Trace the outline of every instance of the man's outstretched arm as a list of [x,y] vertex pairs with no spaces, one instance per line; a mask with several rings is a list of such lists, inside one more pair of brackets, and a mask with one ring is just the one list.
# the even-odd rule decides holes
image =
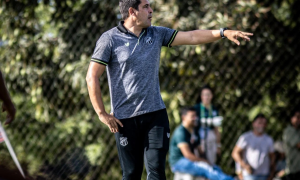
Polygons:
[[8,91],[5,85],[5,83],[4,79],[2,75],[2,73],[0,70],[0,100],[4,101],[3,102],[2,109],[3,113],[5,111],[7,111],[7,118],[5,124],[9,124],[10,123],[14,120],[16,112],[16,110],[13,103],[11,99]]
[[[179,31],[176,36],[171,46],[182,45],[195,45],[209,43],[221,39],[220,30],[195,30],[193,31]],[[240,43],[237,38],[241,38],[247,41],[251,41],[250,40],[249,36],[251,36],[254,34],[245,32],[233,30],[225,30],[224,32],[224,36],[228,38],[230,40],[234,42],[238,45],[240,45]]]
[[99,79],[102,75],[105,70],[105,66],[94,62],[90,62],[89,68],[87,73],[86,80],[87,82],[89,95],[93,106],[100,120],[109,127],[110,131],[114,133],[118,132],[118,124],[122,127],[123,127],[122,123],[112,115],[108,114],[105,110],[102,99],[100,86],[99,81]]

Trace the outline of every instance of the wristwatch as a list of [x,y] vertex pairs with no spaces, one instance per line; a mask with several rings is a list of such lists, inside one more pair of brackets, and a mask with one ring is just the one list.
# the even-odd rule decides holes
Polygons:
[[220,28],[220,34],[223,39],[227,37],[224,36],[224,31],[229,29],[227,28]]

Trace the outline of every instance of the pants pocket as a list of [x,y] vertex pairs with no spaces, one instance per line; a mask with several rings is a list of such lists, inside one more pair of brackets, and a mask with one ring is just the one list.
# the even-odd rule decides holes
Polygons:
[[155,126],[149,131],[148,136],[148,147],[152,149],[159,149],[161,148],[168,149],[169,147],[170,129],[168,128],[163,127],[159,127]]

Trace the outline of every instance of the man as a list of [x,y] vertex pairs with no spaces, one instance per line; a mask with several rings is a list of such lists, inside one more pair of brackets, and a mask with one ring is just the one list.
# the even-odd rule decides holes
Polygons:
[[242,175],[244,180],[263,180],[272,179],[274,175],[275,162],[274,161],[274,150],[273,141],[271,137],[264,133],[265,129],[267,125],[267,120],[263,114],[258,114],[252,122],[253,130],[246,133],[240,136],[234,149],[232,153],[232,156],[236,163],[238,163],[242,169]]
[[[251,33],[229,30],[200,30],[184,32],[180,32],[168,28],[151,26],[152,15],[153,11],[151,8],[148,0],[120,0],[119,5],[123,20],[118,26],[102,34],[96,45],[86,77],[90,98],[93,106],[100,120],[109,127],[110,131],[116,134],[115,135],[121,165],[123,172],[123,179],[127,180],[140,179],[143,169],[143,157],[145,157],[146,168],[148,173],[148,179],[166,179],[165,174],[165,158],[168,151],[169,137],[169,123],[166,110],[160,94],[159,79],[159,66],[161,47],[165,46],[169,47],[179,45],[193,45],[207,43],[219,40],[223,36],[239,45],[238,37],[248,40]],[[106,112],[102,101],[100,85],[98,80],[105,70],[106,66],[111,99],[111,114]]]
[[286,168],[285,173],[288,175],[282,179],[291,180],[299,180],[300,178],[300,110],[298,110],[294,112],[293,111],[292,116],[290,122],[291,124],[284,131],[283,135],[283,139],[285,147],[286,159]]
[[184,108],[181,113],[182,124],[176,128],[171,139],[170,146],[169,163],[170,161],[171,168],[173,172],[178,172],[190,174],[194,176],[201,176],[207,178],[211,180],[232,180],[233,178],[224,174],[219,168],[210,166],[206,160],[198,157],[194,153],[194,151],[198,151],[200,153],[201,149],[200,142],[200,138],[198,133],[194,132],[197,122],[196,123],[197,117],[195,108]]
[[15,116],[16,110],[12,101],[9,94],[8,90],[7,90],[5,85],[5,81],[3,77],[1,70],[0,73],[0,100],[3,101],[2,108],[2,112],[7,111],[7,116],[5,124],[9,124],[10,123],[14,120]]

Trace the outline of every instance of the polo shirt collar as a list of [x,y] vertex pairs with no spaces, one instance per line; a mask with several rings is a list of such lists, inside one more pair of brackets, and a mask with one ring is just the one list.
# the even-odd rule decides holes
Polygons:
[[[126,34],[130,32],[124,27],[124,21],[120,21],[117,27],[119,31],[123,32],[121,33],[126,33]],[[147,30],[147,28],[143,28],[142,32]]]
[[124,25],[124,21],[120,21],[117,27],[119,31],[121,31],[123,33],[128,33],[128,30],[124,27],[123,23]]

